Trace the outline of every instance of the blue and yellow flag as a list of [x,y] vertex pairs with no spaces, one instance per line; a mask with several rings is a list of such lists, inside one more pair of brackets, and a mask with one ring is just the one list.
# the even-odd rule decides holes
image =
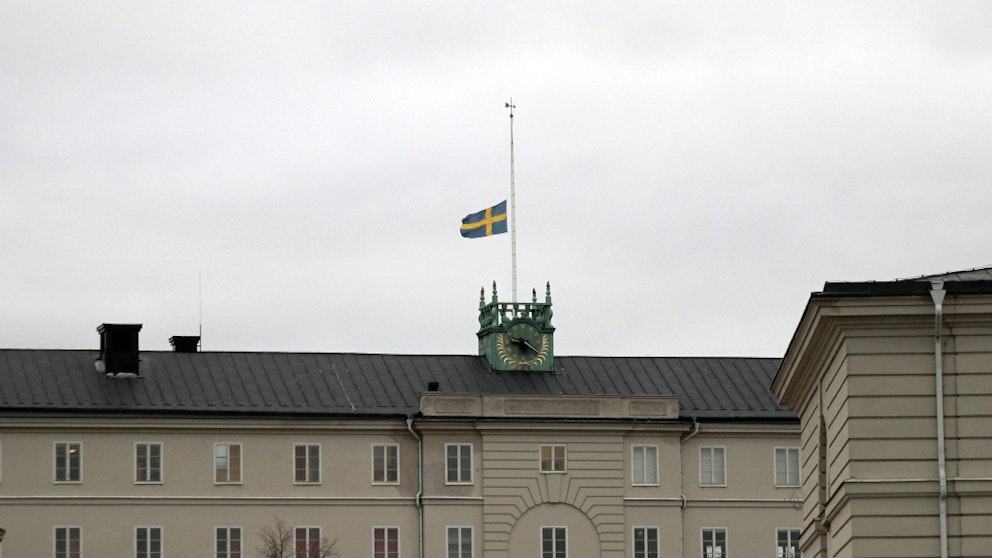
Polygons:
[[500,203],[477,213],[471,214],[462,219],[462,224],[460,230],[462,237],[471,238],[490,236],[507,232],[507,220],[506,199]]

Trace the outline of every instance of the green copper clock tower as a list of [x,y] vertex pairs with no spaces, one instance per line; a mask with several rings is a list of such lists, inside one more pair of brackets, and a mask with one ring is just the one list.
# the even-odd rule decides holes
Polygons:
[[491,302],[486,303],[484,288],[480,294],[479,307],[479,318],[480,328],[477,334],[479,346],[479,355],[485,357],[494,371],[523,371],[546,372],[554,370],[554,350],[551,301],[550,282],[546,288],[545,302],[537,302],[536,289],[532,291],[532,302],[498,302],[496,286],[494,282]]

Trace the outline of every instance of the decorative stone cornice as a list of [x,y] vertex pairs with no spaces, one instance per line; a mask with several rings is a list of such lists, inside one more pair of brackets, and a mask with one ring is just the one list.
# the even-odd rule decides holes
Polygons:
[[513,396],[474,394],[452,394],[430,392],[421,394],[420,401],[421,412],[428,417],[528,418],[623,419],[679,419],[679,405],[677,396],[657,397],[544,395],[523,395]]

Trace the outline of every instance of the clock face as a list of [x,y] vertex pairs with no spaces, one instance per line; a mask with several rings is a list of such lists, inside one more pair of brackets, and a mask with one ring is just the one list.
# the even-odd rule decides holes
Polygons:
[[515,322],[504,333],[500,333],[496,339],[498,356],[505,365],[524,368],[528,368],[541,365],[547,360],[550,350],[548,335],[542,333],[534,326],[526,322]]

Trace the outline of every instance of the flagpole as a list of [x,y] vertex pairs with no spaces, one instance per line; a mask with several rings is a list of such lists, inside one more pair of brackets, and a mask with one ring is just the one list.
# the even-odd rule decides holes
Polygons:
[[517,271],[516,248],[515,204],[514,160],[513,119],[515,106],[511,98],[509,102],[505,103],[505,108],[509,108],[510,126],[510,222],[511,244],[512,287],[512,300],[517,303]]

